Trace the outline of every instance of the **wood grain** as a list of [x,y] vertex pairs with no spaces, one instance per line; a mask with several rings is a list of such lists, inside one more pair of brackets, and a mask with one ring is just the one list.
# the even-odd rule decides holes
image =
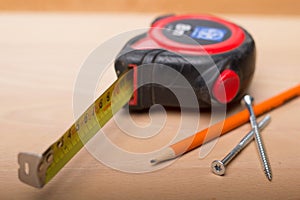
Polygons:
[[90,1],[82,0],[28,0],[24,1],[20,0],[0,0],[0,10],[9,11],[75,11],[96,12],[100,11],[111,12],[136,12],[175,13],[180,13],[184,12],[195,13],[209,13],[213,12],[224,13],[255,14],[296,15],[300,15],[300,2],[297,0],[278,0],[275,2],[272,0],[254,0],[250,1],[242,0],[219,0],[215,1],[199,0],[184,0],[186,1],[178,0],[88,0]]
[[[253,199],[253,197],[261,199],[300,199],[300,144],[300,131],[299,118],[300,98],[293,101],[271,112],[272,122],[262,133],[270,160],[274,177],[271,183],[267,181],[262,171],[254,143],[250,144],[230,165],[224,177],[217,177],[210,172],[210,164],[213,160],[222,158],[249,131],[250,125],[245,125],[220,138],[206,157],[199,159],[199,149],[190,152],[165,168],[154,172],[135,174],[127,173],[112,169],[102,164],[90,155],[86,149],[81,150],[53,180],[41,190],[32,188],[20,182],[17,176],[17,153],[23,151],[41,153],[64,132],[73,121],[72,101],[74,85],[82,63],[93,49],[112,36],[128,30],[144,27],[156,16],[152,14],[41,14],[29,14],[0,14],[0,28],[1,32],[0,43],[0,128],[1,132],[0,153],[0,199]],[[300,50],[300,17],[285,17],[245,15],[220,15],[241,25],[251,32],[256,41],[258,58],[255,76],[249,91],[259,102],[299,83]],[[111,121],[105,129],[105,134],[122,149],[138,153],[152,151],[158,145],[149,138],[149,142],[128,139],[120,130],[115,123]],[[180,112],[168,112],[167,125],[158,136],[161,142],[168,142],[177,129]],[[132,118],[141,126],[150,122],[148,114],[133,114]],[[107,86],[116,77],[111,67],[99,88]],[[210,116],[202,112],[200,119],[200,129],[205,127]],[[110,155],[109,149],[105,154]],[[189,117],[194,117],[193,112]]]

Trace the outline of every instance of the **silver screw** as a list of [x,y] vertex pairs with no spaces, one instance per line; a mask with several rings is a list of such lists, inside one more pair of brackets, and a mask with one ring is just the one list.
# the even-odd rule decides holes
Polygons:
[[262,140],[259,132],[256,120],[256,117],[252,107],[253,97],[252,97],[249,95],[245,95],[243,99],[244,99],[245,104],[250,114],[250,122],[255,134],[254,135],[257,146],[261,160],[265,174],[269,181],[273,180],[272,179],[272,174],[270,166]]
[[[230,162],[233,158],[237,156],[242,149],[243,149],[253,140],[254,136],[254,130],[251,130],[232,150],[232,151],[225,156],[220,162],[220,160],[216,160],[212,162],[211,167],[212,171],[217,175],[224,175],[225,173],[225,168]],[[268,124],[270,120],[270,116],[268,114],[260,123],[259,121],[258,128],[261,130]]]

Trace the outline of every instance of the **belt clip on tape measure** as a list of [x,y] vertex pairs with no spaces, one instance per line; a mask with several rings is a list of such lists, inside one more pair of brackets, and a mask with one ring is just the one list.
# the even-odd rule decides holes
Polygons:
[[[123,48],[115,62],[115,69],[118,76],[132,66],[137,72],[134,80],[136,85],[144,76],[160,76],[164,73],[162,69],[146,74],[141,75],[136,67],[143,64],[159,63],[170,67],[178,71],[188,80],[195,92],[200,108],[209,107],[214,103],[219,104],[225,104],[239,101],[245,92],[253,76],[255,68],[255,44],[250,34],[242,28],[232,23],[216,17],[204,15],[170,15],[157,18],[153,23],[148,33],[141,34],[131,39]],[[129,104],[130,110],[140,110],[147,109],[155,104],[159,104],[170,107],[179,107],[178,102],[170,90],[165,87],[153,84],[149,84],[138,88]],[[213,78],[209,83],[203,81],[203,73],[199,74],[199,72],[204,72],[210,68],[213,63],[218,69],[218,75]],[[184,40],[183,36],[191,38],[195,42],[191,44],[190,40]],[[203,48],[207,53],[199,56],[199,49],[203,51]],[[172,80],[174,78],[164,74],[164,78]],[[181,57],[188,57],[188,60]],[[210,78],[206,76],[206,80]]]

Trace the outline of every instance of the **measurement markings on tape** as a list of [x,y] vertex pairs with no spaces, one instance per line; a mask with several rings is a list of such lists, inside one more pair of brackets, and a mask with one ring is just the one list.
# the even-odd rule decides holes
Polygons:
[[32,186],[40,188],[50,181],[61,169],[103,126],[112,118],[113,114],[123,107],[130,99],[133,93],[132,74],[131,72],[127,72],[117,80],[91,105],[88,108],[62,136],[54,143],[41,155],[29,153],[19,153],[18,158],[19,165],[20,167],[18,172],[20,180]]

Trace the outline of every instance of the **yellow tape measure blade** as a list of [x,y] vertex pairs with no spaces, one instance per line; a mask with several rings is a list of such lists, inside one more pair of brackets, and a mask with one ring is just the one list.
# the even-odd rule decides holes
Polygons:
[[20,153],[18,156],[19,167],[18,174],[21,181],[35,187],[40,188],[42,187],[54,177],[63,167],[84,145],[87,142],[112,118],[113,114],[123,107],[131,98],[134,89],[133,86],[133,74],[132,70],[126,72],[118,79],[88,108],[64,134],[41,155],[29,153]]

